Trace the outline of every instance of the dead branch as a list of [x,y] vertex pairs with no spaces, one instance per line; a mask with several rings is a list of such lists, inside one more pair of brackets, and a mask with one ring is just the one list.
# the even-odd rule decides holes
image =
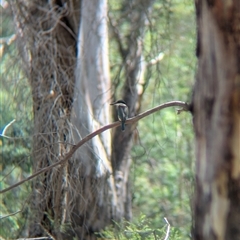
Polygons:
[[[120,125],[122,123],[120,122],[115,122],[101,128],[94,132],[88,135],[71,148],[71,150],[57,162],[47,167],[41,169],[25,179],[22,180],[11,186],[0,191],[0,194],[4,193],[24,183],[25,182],[30,180],[43,173],[48,171],[57,166],[66,163],[72,156],[76,151],[79,148],[84,144],[94,137],[109,129],[114,128]],[[172,107],[182,107],[181,111],[189,111],[189,106],[186,102],[176,101],[172,101],[160,105],[156,107],[142,113],[136,116],[131,118],[126,121],[126,124],[131,124],[138,121],[143,118],[156,112],[165,108]]]

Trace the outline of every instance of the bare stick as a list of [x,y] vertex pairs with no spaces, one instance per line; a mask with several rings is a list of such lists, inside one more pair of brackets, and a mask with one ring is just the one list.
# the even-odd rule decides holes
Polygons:
[[[114,128],[120,125],[122,123],[120,122],[114,122],[99,129],[92,133],[91,133],[84,138],[71,148],[71,150],[57,162],[51,165],[41,169],[25,179],[22,180],[11,186],[0,191],[0,194],[4,193],[24,183],[25,182],[30,180],[44,172],[48,171],[55,167],[68,161],[76,151],[79,148],[84,144],[94,137],[109,129]],[[140,120],[141,119],[153,113],[165,108],[174,106],[177,107],[182,107],[182,111],[189,111],[189,106],[187,103],[179,101],[171,101],[173,102],[168,102],[160,105],[136,116],[127,120],[125,124],[130,124]]]
[[14,118],[11,122],[6,125],[2,131],[2,133],[0,133],[0,136],[5,136],[5,134],[8,129],[16,120]]
[[166,217],[164,217],[164,219],[167,224],[167,232],[165,237],[164,240],[167,240],[169,238],[170,230],[170,225]]

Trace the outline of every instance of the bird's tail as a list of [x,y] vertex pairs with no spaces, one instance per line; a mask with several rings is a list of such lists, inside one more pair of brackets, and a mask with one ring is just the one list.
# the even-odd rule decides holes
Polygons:
[[125,122],[123,120],[122,123],[121,130],[124,131],[125,131]]

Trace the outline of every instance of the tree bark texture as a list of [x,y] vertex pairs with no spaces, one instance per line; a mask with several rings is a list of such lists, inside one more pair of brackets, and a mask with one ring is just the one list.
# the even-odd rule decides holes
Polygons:
[[[71,129],[70,119],[72,108],[75,78],[77,33],[79,26],[79,5],[78,1],[72,1],[67,4],[60,1],[45,1],[47,0],[35,1],[11,1],[17,26],[18,42],[25,68],[30,84],[32,90],[34,122],[33,143],[33,173],[56,162],[68,152],[69,148],[68,143],[72,143],[72,137],[69,130]],[[29,237],[33,237],[52,236],[57,239],[67,239],[63,233],[62,227],[70,222],[70,218],[66,209],[68,208],[69,194],[68,188],[69,176],[68,172],[69,162],[66,165],[55,168],[51,171],[45,173],[34,180],[32,187],[31,212],[29,222]]]
[[[83,0],[81,7],[81,21],[78,39],[78,55],[76,72],[75,93],[75,99],[71,119],[73,125],[72,130],[75,144],[85,136],[110,122],[110,109],[111,87],[109,74],[107,12],[107,0],[99,0],[95,1]],[[71,192],[70,190],[71,199],[70,206],[72,214],[72,227],[79,239],[95,239],[94,234],[102,229],[114,219],[116,219],[116,212],[117,202],[114,181],[110,159],[111,149],[111,139],[110,132],[108,131],[94,138],[78,150],[74,156],[69,171],[71,177],[70,184]]]
[[198,67],[195,87],[193,97],[193,117],[196,140],[196,187],[195,210],[195,225],[193,231],[194,239],[200,240],[207,239],[221,240],[228,239],[235,240],[240,239],[240,126],[240,2],[236,0],[230,1],[225,1],[217,0],[213,1],[207,0],[195,0],[198,32],[197,52],[198,60]]

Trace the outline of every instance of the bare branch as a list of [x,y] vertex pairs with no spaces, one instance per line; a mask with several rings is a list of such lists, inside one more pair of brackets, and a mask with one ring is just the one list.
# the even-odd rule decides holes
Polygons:
[[170,229],[170,225],[166,217],[164,217],[164,219],[167,224],[167,232],[165,237],[164,240],[167,240],[169,237]]
[[38,237],[36,238],[20,238],[16,240],[40,240],[49,239],[49,237]]
[[[36,172],[27,178],[22,180],[11,186],[0,191],[0,194],[4,193],[22,184],[27,181],[28,181],[45,172],[48,171],[57,166],[65,163],[69,160],[76,151],[79,148],[84,144],[94,137],[109,129],[114,128],[120,125],[122,123],[120,122],[115,122],[101,128],[94,132],[88,135],[71,148],[71,150],[63,157],[57,162]],[[165,108],[174,106],[177,107],[182,107],[182,111],[189,111],[189,106],[186,102],[176,101],[171,101],[173,102],[168,102],[160,105],[136,116],[127,120],[125,124],[130,124],[136,122],[145,117]]]
[[113,21],[110,15],[108,16],[109,22],[111,27],[116,41],[118,45],[119,51],[121,54],[122,59],[125,59],[126,57],[126,51],[127,53],[126,48],[125,50],[122,42],[122,37],[117,27],[117,23],[113,23]]
[[4,37],[0,38],[0,44],[4,44],[11,45],[13,41],[14,42],[15,41],[17,36],[15,35],[17,34],[14,34],[8,37]]
[[0,217],[0,220],[2,220],[9,217],[13,216],[21,212],[23,210],[19,210],[15,212],[2,217]]
[[[5,136],[5,134],[7,130],[16,120],[14,118],[11,122],[6,125],[2,131],[2,133],[0,133],[0,136]],[[6,135],[6,137],[7,137],[7,136]]]

